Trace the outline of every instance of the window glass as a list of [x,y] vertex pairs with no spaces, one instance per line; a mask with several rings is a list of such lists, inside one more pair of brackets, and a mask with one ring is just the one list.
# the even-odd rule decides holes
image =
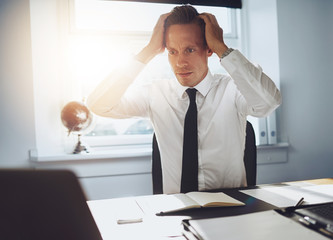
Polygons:
[[[95,86],[116,68],[143,48],[148,42],[150,38],[152,30],[160,15],[169,11],[177,5],[165,4],[109,1],[87,0],[75,0],[71,6],[71,33],[69,39],[69,64],[72,77],[80,89],[80,94],[84,100]],[[103,144],[114,143],[116,138],[128,136],[126,144],[132,144],[142,143],[142,139],[147,139],[144,141],[150,142],[152,138],[137,138],[132,136],[144,135],[151,136],[154,130],[148,119],[131,118],[133,119],[116,119],[97,117],[95,115],[95,126],[91,132],[87,133],[84,137],[87,142],[92,146],[101,144],[97,138],[103,137]],[[138,77],[138,81],[149,81],[174,77],[169,65],[167,58],[167,54],[163,53],[152,60]],[[225,39],[229,36],[235,36],[235,29],[233,29],[235,19],[231,16],[235,14],[234,10],[218,7],[195,6],[199,12],[209,12],[214,14],[217,18],[224,31]],[[210,68],[212,72],[223,72],[224,70],[220,65],[216,56],[212,56],[209,60]]]
[[[75,28],[78,30],[104,30],[116,32],[151,32],[157,20],[161,14],[171,11],[177,5],[171,4],[146,3],[142,2],[111,1],[89,0],[75,0],[74,5],[74,14]],[[214,14],[217,18],[220,25],[224,30],[225,35],[231,33],[231,24],[228,8],[203,6],[195,6],[198,12],[208,12]]]

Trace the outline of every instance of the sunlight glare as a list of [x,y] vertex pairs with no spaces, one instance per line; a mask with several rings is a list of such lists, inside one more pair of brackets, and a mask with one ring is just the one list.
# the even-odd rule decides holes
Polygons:
[[89,86],[89,88],[97,84],[101,80],[105,78],[112,70],[119,67],[129,61],[132,55],[130,51],[122,46],[121,43],[115,41],[113,44],[107,43],[106,39],[100,39],[90,38],[78,37],[72,39],[69,49],[69,66],[71,74],[79,81],[85,85]]

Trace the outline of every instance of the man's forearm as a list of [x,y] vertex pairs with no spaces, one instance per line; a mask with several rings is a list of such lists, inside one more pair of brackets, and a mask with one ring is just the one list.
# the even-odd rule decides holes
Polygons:
[[135,59],[141,62],[142,63],[146,64],[150,62],[158,53],[157,51],[157,53],[152,50],[149,46],[147,46],[141,50],[135,57]]
[[111,111],[114,106],[118,104],[120,100],[128,88],[132,83],[141,70],[143,69],[145,65],[135,60],[131,60],[131,62],[126,66],[120,69],[114,71],[104,80],[100,83],[88,97],[87,104],[91,111],[98,115],[107,117],[112,115]]
[[281,97],[280,92],[273,81],[265,74],[259,66],[255,66],[244,57],[239,51],[235,50],[226,57],[221,59],[221,63],[233,79],[239,90],[244,97],[246,101],[248,106],[251,110],[250,114],[259,117],[263,117],[267,115],[277,108],[281,103]]

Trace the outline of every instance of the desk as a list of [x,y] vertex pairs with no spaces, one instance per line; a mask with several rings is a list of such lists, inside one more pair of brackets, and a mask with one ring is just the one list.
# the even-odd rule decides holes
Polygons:
[[[265,190],[266,199],[271,193],[274,199],[277,194],[269,188],[281,190],[290,187],[297,190],[315,186],[329,186],[331,190],[331,195],[327,197],[328,201],[333,201],[333,179],[322,179],[315,180],[292,182],[265,185],[261,185],[252,189],[226,189],[221,191],[247,204],[241,207],[211,208],[187,210],[163,216],[157,216],[151,212],[143,212],[136,202],[141,199],[157,197],[156,195],[110,199],[92,201],[88,201],[88,204],[104,239],[104,240],[113,239],[140,239],[148,240],[152,239],[156,240],[161,239],[184,240],[185,239],[182,235],[182,231],[183,227],[180,222],[184,219],[194,219],[227,216],[231,216],[256,212],[280,208],[278,204],[274,205],[272,202],[260,200],[263,195],[260,191]],[[143,217],[143,222],[125,224],[117,224],[118,219],[129,216],[133,218]],[[287,202],[292,206],[296,204],[298,200],[287,198]],[[312,194],[316,195],[317,191]],[[258,198],[255,194],[260,195]],[[281,200],[284,197],[280,196]],[[323,199],[322,202],[327,201]],[[296,194],[294,197],[298,197]]]

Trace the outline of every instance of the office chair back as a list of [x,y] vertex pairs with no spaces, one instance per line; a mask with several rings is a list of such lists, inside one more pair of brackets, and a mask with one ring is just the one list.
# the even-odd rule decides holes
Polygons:
[[[246,173],[246,177],[248,186],[256,186],[257,164],[257,150],[256,146],[255,135],[253,127],[251,123],[247,121],[246,132],[246,138],[244,154],[244,162]],[[153,136],[153,141],[152,146],[153,144],[152,159],[152,170],[153,192],[155,194],[162,194],[163,192],[162,174],[161,161],[159,149],[155,134]]]

